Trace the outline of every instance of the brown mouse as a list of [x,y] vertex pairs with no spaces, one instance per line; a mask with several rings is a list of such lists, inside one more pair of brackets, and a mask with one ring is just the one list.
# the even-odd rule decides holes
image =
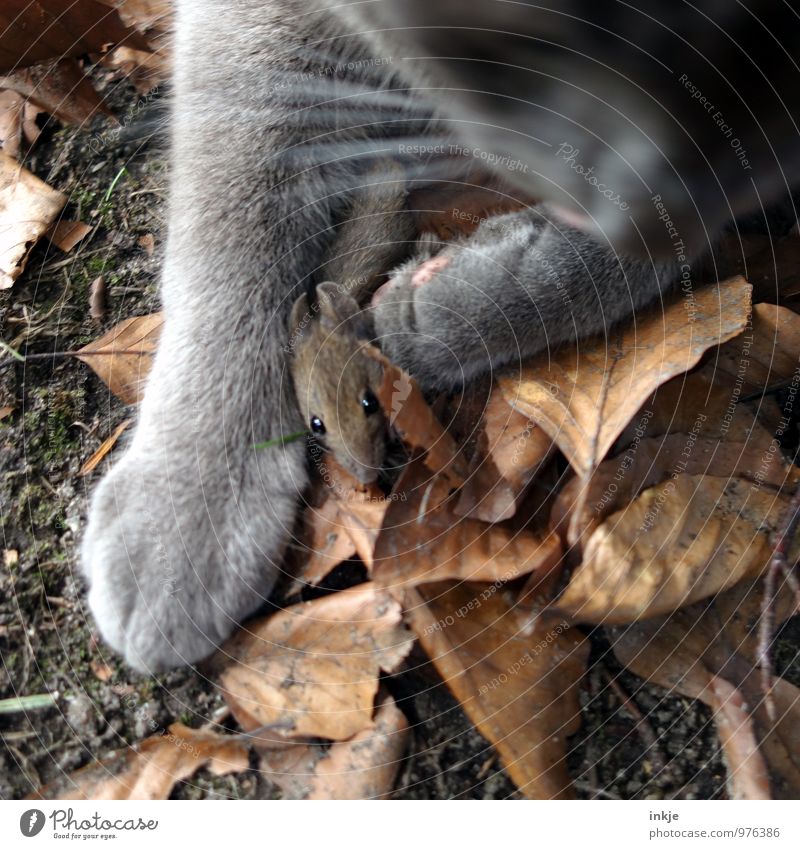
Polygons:
[[299,408],[307,426],[319,444],[333,455],[342,466],[364,484],[375,482],[384,460],[387,441],[387,421],[376,396],[384,371],[379,362],[362,351],[372,336],[369,315],[340,285],[326,281],[316,288],[317,305],[312,309],[305,293],[296,301],[291,314],[292,337],[290,367]]

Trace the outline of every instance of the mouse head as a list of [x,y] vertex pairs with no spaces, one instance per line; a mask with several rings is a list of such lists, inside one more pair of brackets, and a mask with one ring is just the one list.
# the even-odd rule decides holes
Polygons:
[[385,417],[377,399],[377,391],[383,375],[382,366],[362,350],[371,337],[371,323],[368,316],[345,290],[333,283],[322,283],[316,288],[317,308],[311,308],[306,294],[297,299],[291,314],[291,369],[298,405],[306,425],[321,446],[332,453],[340,464],[363,483],[374,482],[384,458],[386,442]]

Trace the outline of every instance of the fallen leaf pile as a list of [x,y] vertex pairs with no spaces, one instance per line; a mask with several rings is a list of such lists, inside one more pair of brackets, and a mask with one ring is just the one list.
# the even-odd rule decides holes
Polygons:
[[[698,286],[689,312],[681,298],[613,337],[531,363],[518,378],[502,378],[477,405],[458,397],[438,400],[435,414],[413,380],[375,351],[385,370],[379,397],[410,457],[390,492],[361,485],[324,454],[325,472],[310,502],[292,596],[319,584],[340,564],[359,559],[366,569],[366,582],[281,611],[244,627],[213,660],[219,686],[247,742],[259,753],[262,772],[290,798],[377,797],[388,794],[408,737],[407,722],[379,681],[399,668],[415,638],[479,731],[490,741],[522,794],[532,798],[567,798],[575,793],[566,765],[569,738],[580,726],[579,695],[590,652],[582,625],[605,625],[624,666],[661,687],[705,702],[713,713],[728,768],[728,792],[735,798],[795,797],[800,791],[796,688],[777,678],[771,688],[775,718],[770,718],[758,663],[764,575],[800,473],[785,457],[776,435],[787,416],[770,387],[798,380],[800,315],[773,304],[750,305],[751,285],[741,276],[717,285]],[[124,400],[147,371],[160,316],[126,321],[89,347],[108,355],[86,360]],[[781,585],[778,622],[795,612],[797,600]]]

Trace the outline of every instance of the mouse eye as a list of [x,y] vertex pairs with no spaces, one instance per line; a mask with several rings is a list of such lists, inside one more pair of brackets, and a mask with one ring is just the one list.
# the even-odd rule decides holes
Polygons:
[[379,402],[371,390],[367,390],[361,400],[362,407],[366,416],[369,416],[375,413],[379,410]]
[[326,429],[324,424],[322,420],[317,416],[312,416],[310,420],[310,428],[313,433],[317,435],[322,435],[326,433]]

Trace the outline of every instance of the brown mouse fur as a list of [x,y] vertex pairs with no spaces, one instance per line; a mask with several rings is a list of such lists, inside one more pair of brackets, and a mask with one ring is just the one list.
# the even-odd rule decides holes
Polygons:
[[333,454],[337,461],[363,483],[374,482],[384,461],[388,428],[376,396],[383,375],[380,364],[361,350],[373,338],[371,315],[358,304],[369,297],[390,269],[407,256],[416,236],[415,218],[406,208],[407,192],[403,169],[392,159],[381,162],[366,175],[365,185],[355,194],[347,220],[340,225],[321,274],[338,282],[321,282],[316,289],[316,304],[312,307],[305,293],[296,300],[290,318],[290,365],[297,401],[304,420],[320,445]]
[[376,479],[384,459],[387,433],[386,420],[377,400],[377,391],[383,376],[381,364],[361,351],[371,337],[371,322],[356,300],[337,284],[326,281],[317,287],[317,312],[311,308],[306,294],[297,299],[291,315],[292,325],[295,329],[292,348],[291,371],[298,403],[305,422],[320,445],[332,453],[339,463],[362,483],[370,483]]

